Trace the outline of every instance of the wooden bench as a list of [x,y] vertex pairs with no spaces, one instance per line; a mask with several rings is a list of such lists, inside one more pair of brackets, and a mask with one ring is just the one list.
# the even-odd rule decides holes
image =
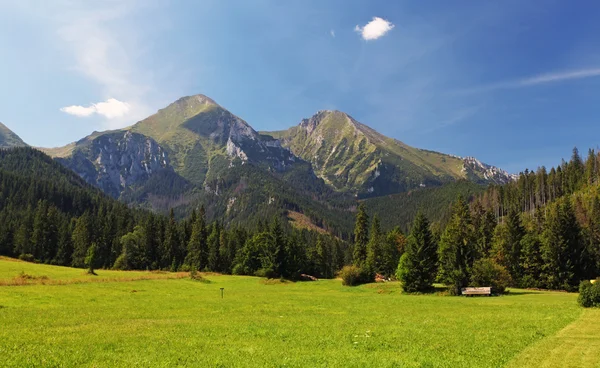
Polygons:
[[491,296],[492,292],[491,291],[491,287],[469,287],[465,288],[462,288],[461,293],[466,296],[482,295],[486,295]]

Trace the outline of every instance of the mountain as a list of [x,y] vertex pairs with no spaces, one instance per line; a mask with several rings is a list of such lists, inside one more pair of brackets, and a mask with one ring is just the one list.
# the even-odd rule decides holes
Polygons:
[[394,139],[386,137],[342,112],[322,111],[287,131],[259,133],[246,122],[203,94],[181,98],[149,117],[121,130],[97,132],[64,147],[43,150],[58,161],[104,192],[127,203],[165,213],[173,208],[180,217],[205,204],[208,217],[223,219],[229,223],[247,224],[286,211],[300,214],[322,229],[338,234],[351,232],[356,197],[367,198],[439,186],[465,179],[478,184],[507,182],[512,178],[504,171],[484,164],[473,158],[463,158],[414,148]]
[[471,157],[463,158],[427,150],[417,149],[397,140],[385,136],[340,111],[320,111],[309,119],[304,119],[299,125],[283,131],[269,132],[264,133],[278,139],[296,155],[312,163],[317,174],[337,190],[355,192],[361,197],[371,197],[402,192],[413,189],[436,186],[462,179],[467,179],[475,183],[484,184],[492,183],[501,184],[511,181],[513,177],[501,169],[485,164]]
[[347,230],[351,224],[351,213],[347,210],[355,204],[350,194],[335,192],[313,172],[311,164],[295,156],[272,137],[259,134],[248,124],[206,96],[198,95],[182,98],[131,127],[116,131],[98,132],[64,147],[43,150],[90,183],[116,198],[161,212],[174,208],[182,217],[201,204],[206,205],[209,218],[224,218],[229,222],[252,222],[259,216],[269,216],[283,210],[300,211],[324,227],[336,231]]
[[0,148],[15,147],[23,147],[27,145],[20,137],[10,130],[10,129],[0,122]]

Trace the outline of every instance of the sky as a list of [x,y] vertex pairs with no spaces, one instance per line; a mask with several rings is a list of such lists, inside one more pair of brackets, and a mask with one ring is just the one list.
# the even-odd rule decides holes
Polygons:
[[259,130],[283,130],[324,109],[341,110],[382,133],[413,146],[463,156],[471,156],[514,173],[543,165],[550,167],[569,157],[575,145],[583,154],[600,143],[600,2],[582,0],[577,2],[508,0],[499,2],[452,1],[258,0],[182,0],[14,1],[0,0],[0,120],[31,145],[45,147],[62,146],[97,131],[127,127],[183,96],[203,93]]

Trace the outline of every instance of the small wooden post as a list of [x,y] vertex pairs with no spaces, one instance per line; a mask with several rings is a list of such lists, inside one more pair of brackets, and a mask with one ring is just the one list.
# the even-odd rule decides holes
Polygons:
[[221,292],[221,296],[223,300],[224,297],[224,288],[220,288]]

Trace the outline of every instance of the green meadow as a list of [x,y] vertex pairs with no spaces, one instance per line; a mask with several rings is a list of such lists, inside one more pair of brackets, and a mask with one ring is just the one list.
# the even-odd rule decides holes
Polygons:
[[[178,275],[98,270],[98,276],[87,276],[83,270],[32,264],[3,258],[0,264],[0,325],[0,366],[21,367],[319,367],[600,367],[600,310],[585,310],[576,305],[577,294],[520,290],[514,289],[507,296],[470,298],[435,295],[404,295],[398,283],[375,284],[352,288],[342,286],[340,280],[325,280],[309,283],[282,283],[250,277],[203,275],[205,281],[195,281]],[[8,283],[24,274],[34,276],[29,284],[19,285]],[[78,280],[73,283],[64,282],[53,284],[51,280]]]

